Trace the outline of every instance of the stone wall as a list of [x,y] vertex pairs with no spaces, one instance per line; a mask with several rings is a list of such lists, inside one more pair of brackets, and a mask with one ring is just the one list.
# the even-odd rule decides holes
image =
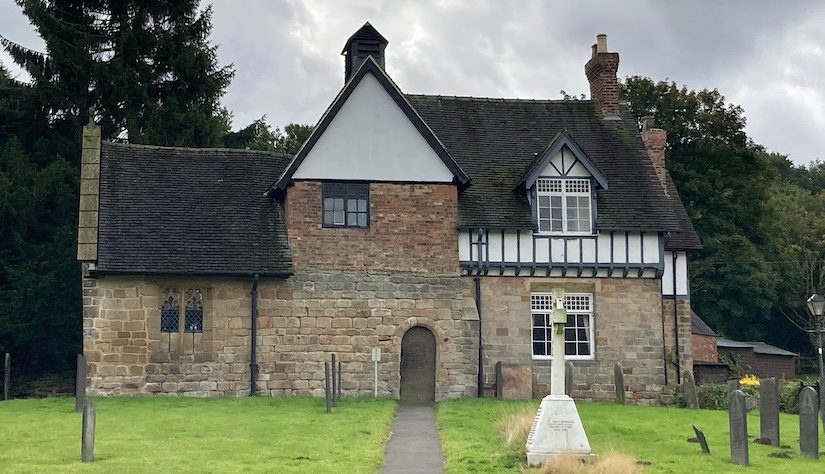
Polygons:
[[[685,298],[674,299],[666,297],[662,299],[663,313],[665,320],[666,338],[668,353],[668,371],[669,383],[675,383],[680,379],[677,373],[686,371],[692,371],[693,363],[693,339],[691,329],[691,309],[690,300]],[[678,358],[679,364],[677,365],[675,332],[674,315],[674,303],[677,307],[675,316],[678,321]]]
[[370,228],[322,228],[321,182],[299,181],[289,188],[286,203],[286,212],[294,266],[296,270],[395,271],[419,273],[458,274],[457,221],[457,188],[451,184],[418,184],[370,183]]
[[482,308],[481,312],[484,341],[484,359],[485,387],[492,387],[495,382],[494,366],[496,362],[519,364],[532,364],[534,377],[534,396],[539,397],[549,393],[551,360],[532,360],[530,304],[530,291],[549,291],[554,287],[564,288],[569,292],[585,292],[594,294],[595,360],[574,360],[573,397],[607,400],[614,399],[613,368],[616,362],[621,362],[625,370],[625,384],[629,386],[628,399],[638,404],[654,404],[659,402],[659,394],[664,384],[661,329],[662,307],[660,280],[636,278],[540,278],[518,277],[484,277],[482,281]]
[[[382,347],[383,359],[379,366],[379,395],[398,398],[401,337],[408,328],[422,325],[433,332],[437,342],[436,399],[473,395],[476,389],[477,316],[467,280],[455,275],[441,276],[320,272],[302,272],[287,280],[261,280],[258,287],[259,303],[257,354],[259,368],[258,395],[323,395],[323,364],[334,352],[343,363],[343,393],[348,395],[373,393],[373,365],[370,361],[371,347]],[[191,396],[240,396],[249,394],[251,331],[251,279],[169,278],[106,276],[92,278],[83,278],[84,326],[84,350],[89,366],[88,393],[95,395],[155,393]],[[161,293],[168,287],[201,289],[204,293],[204,325],[202,334],[160,332]]]
[[718,354],[715,336],[692,334],[691,338],[693,355],[694,362],[718,362]]

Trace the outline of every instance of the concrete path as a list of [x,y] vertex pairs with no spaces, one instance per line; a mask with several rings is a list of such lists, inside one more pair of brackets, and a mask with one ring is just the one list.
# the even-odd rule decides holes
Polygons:
[[442,473],[444,460],[435,420],[435,410],[434,406],[400,405],[393,424],[385,458],[385,464],[380,474],[413,473]]

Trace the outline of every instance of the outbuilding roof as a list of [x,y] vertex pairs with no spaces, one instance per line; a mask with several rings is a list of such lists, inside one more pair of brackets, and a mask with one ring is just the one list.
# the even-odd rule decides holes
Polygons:
[[779,348],[763,342],[742,342],[721,338],[717,338],[717,347],[721,348],[742,349],[752,348],[754,353],[770,355],[789,356],[798,356],[799,354]]
[[274,178],[281,174],[291,157],[283,154],[229,149],[200,149],[131,145],[103,142],[101,152],[98,254],[96,272],[109,274],[234,275],[287,276],[292,270],[285,223],[281,206],[275,199],[263,196]]

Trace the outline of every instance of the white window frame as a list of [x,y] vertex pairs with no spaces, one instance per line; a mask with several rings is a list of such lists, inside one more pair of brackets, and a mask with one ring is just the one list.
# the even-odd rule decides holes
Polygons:
[[[594,235],[593,216],[592,189],[592,181],[588,178],[551,178],[543,177],[536,180],[536,216],[538,229],[537,234],[546,235],[580,235],[585,236]],[[562,227],[562,231],[542,231],[540,221],[541,221],[539,204],[541,196],[546,196],[550,198],[557,196],[561,198]],[[586,197],[588,201],[588,219],[590,231],[568,231],[567,204],[567,196]],[[587,183],[587,192],[568,191],[568,185],[579,181]],[[547,184],[547,187],[553,188],[552,184],[557,182],[559,191],[540,191],[542,184]]]
[[[534,346],[533,331],[536,327],[534,324],[534,315],[550,315],[551,326],[549,330],[552,335],[552,293],[544,292],[531,292],[530,305],[531,305],[530,320],[530,347],[533,360],[553,360],[553,355],[536,355],[534,352]],[[589,299],[589,311],[576,310],[566,301],[568,315],[584,315],[588,316],[588,326],[587,328],[589,336],[588,340],[590,355],[565,355],[565,360],[595,360],[596,348],[595,344],[594,319],[594,301],[592,293],[566,293],[565,299],[572,297],[585,297]],[[543,308],[536,308],[533,301],[533,296],[546,297],[550,305]],[[545,326],[541,326],[547,329],[549,329]]]

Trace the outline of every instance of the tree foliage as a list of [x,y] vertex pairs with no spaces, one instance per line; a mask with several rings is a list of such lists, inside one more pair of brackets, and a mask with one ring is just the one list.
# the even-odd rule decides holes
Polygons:
[[667,165],[705,248],[692,256],[690,269],[692,302],[697,312],[723,335],[744,340],[760,339],[801,350],[807,350],[805,338],[783,315],[797,311],[812,290],[821,291],[825,278],[825,197],[814,193],[825,180],[823,166],[816,162],[809,167],[795,167],[785,156],[767,153],[749,139],[745,131],[745,116],[741,107],[729,104],[717,90],[690,90],[670,82],[656,82],[644,77],[628,77],[623,85],[622,94],[637,118],[653,115],[657,125],[668,131]]

